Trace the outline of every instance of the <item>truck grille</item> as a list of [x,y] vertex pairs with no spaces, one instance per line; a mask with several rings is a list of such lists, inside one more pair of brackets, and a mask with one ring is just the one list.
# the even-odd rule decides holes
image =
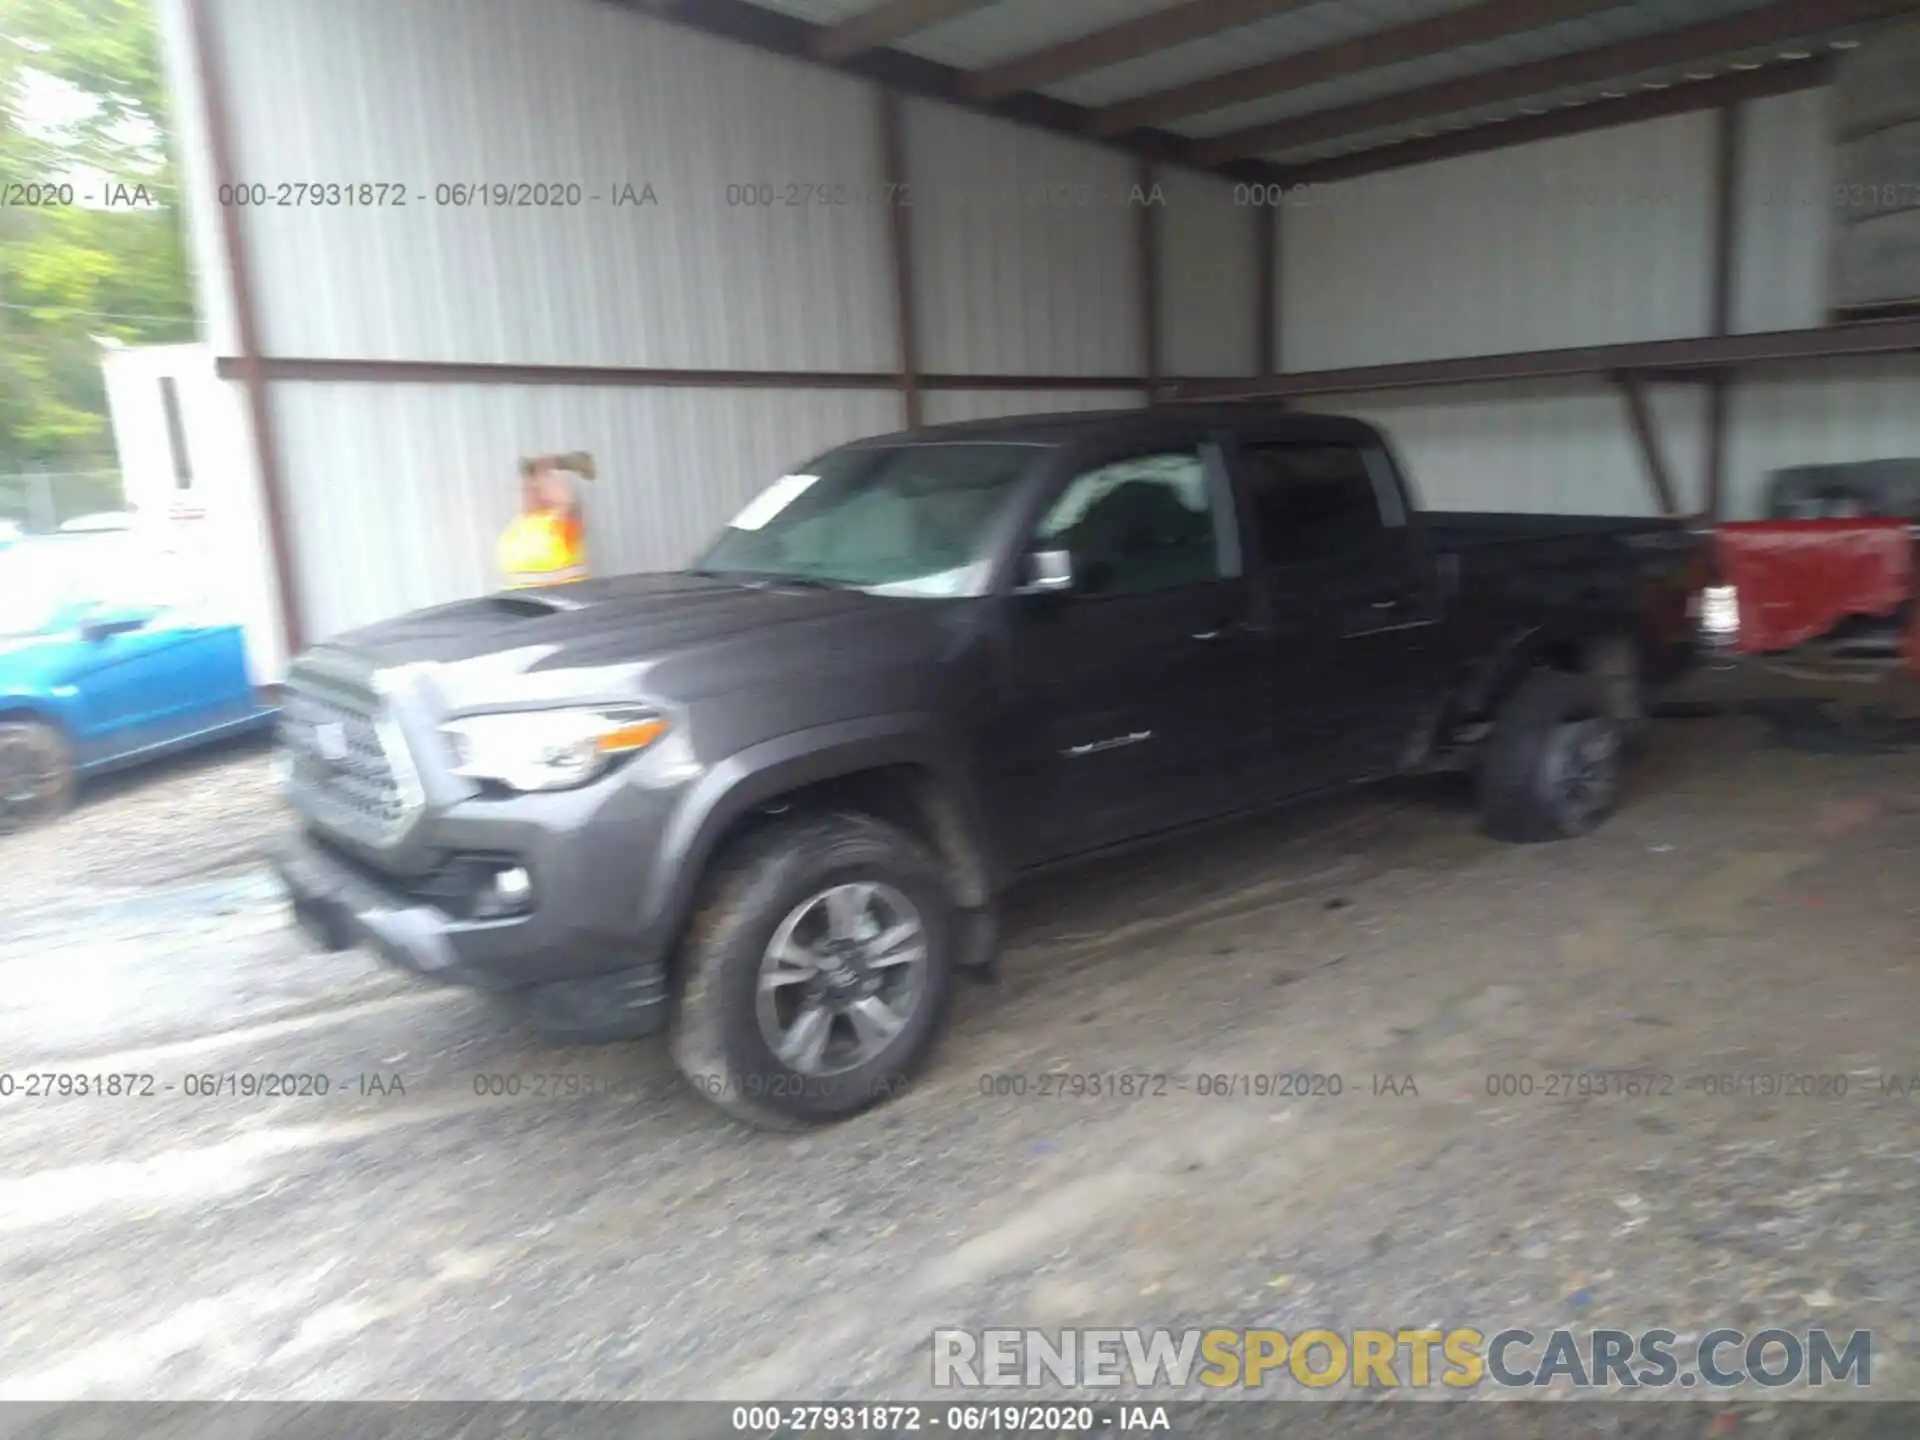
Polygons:
[[280,734],[287,758],[287,790],[294,804],[319,827],[365,843],[390,845],[409,827],[421,808],[418,778],[403,740],[388,717],[384,701],[369,687],[302,664],[292,667],[282,707]]

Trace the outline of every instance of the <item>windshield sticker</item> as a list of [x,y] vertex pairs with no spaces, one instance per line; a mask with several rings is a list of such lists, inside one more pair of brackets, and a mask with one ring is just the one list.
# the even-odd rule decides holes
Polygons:
[[755,498],[730,522],[731,528],[752,531],[760,530],[817,481],[818,477],[813,475],[796,474],[781,477]]

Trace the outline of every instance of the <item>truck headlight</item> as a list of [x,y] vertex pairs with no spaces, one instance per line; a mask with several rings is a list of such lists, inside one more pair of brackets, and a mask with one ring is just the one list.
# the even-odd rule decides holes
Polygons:
[[639,707],[618,706],[505,712],[468,716],[440,727],[450,749],[455,773],[467,778],[497,783],[517,791],[550,791],[582,786],[625,757],[647,748],[668,732],[669,722],[657,712]]

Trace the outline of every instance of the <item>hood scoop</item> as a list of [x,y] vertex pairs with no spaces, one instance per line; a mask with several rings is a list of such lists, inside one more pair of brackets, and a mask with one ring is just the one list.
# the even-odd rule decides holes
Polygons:
[[589,601],[571,596],[564,596],[547,589],[502,591],[489,596],[484,603],[497,612],[510,615],[539,616],[578,611],[588,607]]

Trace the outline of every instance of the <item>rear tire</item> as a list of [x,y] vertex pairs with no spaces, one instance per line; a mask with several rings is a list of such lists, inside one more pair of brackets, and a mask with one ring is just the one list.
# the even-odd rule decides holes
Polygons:
[[72,802],[75,779],[70,750],[64,735],[55,727],[41,720],[25,719],[0,723],[0,834],[13,833],[44,822],[64,812]]
[[1479,773],[1479,799],[1484,830],[1496,839],[1517,843],[1548,842],[1590,833],[1610,814],[1616,801],[1624,746],[1620,725],[1609,713],[1604,688],[1590,676],[1539,670],[1522,683],[1501,706]]
[[1622,738],[1630,747],[1638,745],[1646,736],[1648,713],[1641,647],[1629,634],[1614,634],[1598,640],[1587,650],[1584,670],[1601,686],[1607,711],[1620,727]]
[[847,1119],[898,1092],[930,1052],[947,1009],[958,939],[954,908],[941,867],[923,845],[897,828],[866,816],[835,814],[781,821],[749,835],[717,864],[683,950],[685,977],[674,1021],[672,1048],[676,1064],[696,1091],[731,1114],[761,1128],[789,1130]]

